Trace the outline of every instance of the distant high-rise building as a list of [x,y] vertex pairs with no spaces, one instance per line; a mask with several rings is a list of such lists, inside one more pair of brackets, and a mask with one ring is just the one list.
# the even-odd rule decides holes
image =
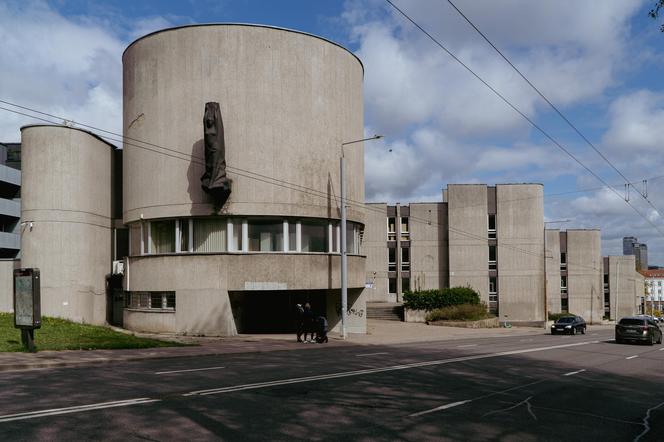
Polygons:
[[639,240],[635,237],[630,236],[628,237],[624,237],[623,240],[623,255],[634,255],[634,246],[638,241]]
[[636,269],[639,270],[648,270],[648,256],[647,245],[644,243],[639,243],[637,238],[632,236],[628,237],[623,237],[623,255],[635,255]]

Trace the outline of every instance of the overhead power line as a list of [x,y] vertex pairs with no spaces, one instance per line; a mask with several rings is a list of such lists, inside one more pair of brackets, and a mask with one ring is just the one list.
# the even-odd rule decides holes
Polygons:
[[[205,165],[204,160],[192,154],[186,154],[177,150],[144,141],[122,136],[113,132],[43,112],[2,100],[0,102],[32,112],[60,120],[55,121],[0,106],[0,109],[21,115],[54,125],[60,125],[59,122],[67,121],[72,124],[94,129],[107,134],[111,134],[120,138],[118,139],[96,133],[99,137],[116,142],[180,160],[193,162],[200,165]],[[322,199],[329,200],[330,196],[327,192],[321,191],[242,169],[226,166],[237,175],[269,184],[308,194]],[[440,228],[447,228],[448,233],[454,233],[470,239],[485,242],[487,237],[438,223],[431,220],[414,216],[408,216],[413,222]],[[528,250],[511,244],[495,244],[498,248],[510,250],[519,253],[539,258],[545,258],[544,254],[537,251]],[[379,208],[369,206],[364,202],[360,202],[350,199],[345,199],[346,204],[357,207],[360,211],[373,212],[386,216],[385,212]],[[595,266],[591,267],[577,262],[576,267],[598,270]],[[42,219],[38,222],[65,222],[67,221]],[[146,207],[157,207],[178,205],[174,203],[163,205],[143,206]],[[340,199],[335,194],[332,199],[338,203]],[[78,222],[106,228],[109,227],[83,222]],[[521,199],[505,201],[513,202]]]
[[631,203],[622,196],[617,190],[612,187],[600,176],[582,162],[551,135],[534,121],[513,104],[503,95],[480,76],[465,63],[461,60],[438,40],[401,9],[394,4],[391,0],[384,0],[389,4],[413,25],[429,38],[433,43],[439,47],[464,68],[486,87],[526,121],[534,128],[555,145],[559,149],[565,153],[584,169],[618,196],[649,224],[664,238],[664,232],[646,216],[642,213]]
[[[561,119],[579,135],[585,142],[589,146],[616,172],[624,179],[628,186],[636,189],[636,186],[610,161],[555,105],[529,80],[496,46],[451,0],[446,0],[466,21],[512,68],[558,115]],[[661,212],[647,197],[646,191],[638,191],[640,196],[661,216]],[[626,188],[626,193],[630,190]]]

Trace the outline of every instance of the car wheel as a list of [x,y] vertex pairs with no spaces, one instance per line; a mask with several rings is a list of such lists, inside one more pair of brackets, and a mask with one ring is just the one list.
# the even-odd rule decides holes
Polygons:
[[655,342],[654,335],[651,335],[649,341],[648,340],[648,345],[653,346]]
[[572,335],[575,335],[576,333],[576,328],[574,327],[572,327],[570,331],[571,336]]
[[586,331],[586,327],[582,327],[584,328],[581,328],[581,334],[584,334],[585,336]]
[[657,343],[660,344],[662,344],[662,336],[661,333],[659,339]]
[[617,337],[616,336],[615,341],[618,344],[622,344],[623,342],[623,340],[621,338]]

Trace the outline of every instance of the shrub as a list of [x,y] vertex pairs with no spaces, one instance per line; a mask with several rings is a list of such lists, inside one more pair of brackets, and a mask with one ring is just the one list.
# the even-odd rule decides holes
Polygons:
[[429,290],[413,292],[408,291],[403,294],[405,308],[415,310],[424,310],[431,311],[438,308],[464,304],[480,305],[480,298],[478,293],[470,287],[452,287],[452,288]]
[[549,312],[548,315],[548,319],[551,320],[556,321],[561,318],[563,317],[572,316],[577,316],[571,313],[555,313]]
[[426,321],[449,320],[470,321],[474,321],[488,318],[493,316],[487,312],[487,308],[485,303],[482,302],[478,304],[465,304],[449,306],[432,310],[426,316]]

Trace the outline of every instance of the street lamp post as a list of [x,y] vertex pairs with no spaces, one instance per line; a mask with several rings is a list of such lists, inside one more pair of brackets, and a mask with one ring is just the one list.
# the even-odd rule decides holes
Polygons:
[[341,143],[342,150],[340,160],[340,194],[341,216],[341,236],[340,240],[341,244],[341,297],[342,337],[346,340],[347,334],[347,248],[346,239],[347,235],[346,208],[345,170],[344,153],[344,146],[371,140],[382,138],[382,135],[375,135],[372,137],[346,142]]

